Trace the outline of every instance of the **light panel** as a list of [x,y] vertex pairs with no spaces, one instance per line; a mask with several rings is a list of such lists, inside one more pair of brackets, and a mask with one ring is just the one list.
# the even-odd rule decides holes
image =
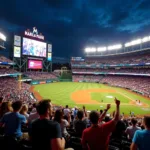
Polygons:
[[88,52],[86,53],[91,52],[96,52],[96,48],[92,47],[93,48],[88,47],[90,48],[85,48],[85,52]]
[[97,50],[98,52],[102,51],[106,51],[107,48],[105,47],[98,47]]
[[117,45],[108,46],[108,50],[113,50],[122,48],[122,45],[121,44],[117,44]]
[[150,36],[148,37],[144,37],[142,40],[143,43],[146,42],[150,41]]
[[6,41],[6,36],[0,32],[0,39],[4,41]]

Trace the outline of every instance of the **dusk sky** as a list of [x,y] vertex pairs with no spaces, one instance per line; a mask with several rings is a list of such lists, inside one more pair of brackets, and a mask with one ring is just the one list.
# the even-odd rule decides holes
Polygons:
[[[0,0],[0,28],[7,33],[17,33],[24,32],[27,28],[32,29],[33,26],[37,27],[38,30],[43,33],[47,41],[51,42],[53,46],[53,55],[61,57],[80,56],[84,56],[83,52],[85,47],[90,46],[105,46],[114,44],[123,43],[141,37],[149,35],[150,31],[150,0]],[[14,40],[8,38],[8,41]]]

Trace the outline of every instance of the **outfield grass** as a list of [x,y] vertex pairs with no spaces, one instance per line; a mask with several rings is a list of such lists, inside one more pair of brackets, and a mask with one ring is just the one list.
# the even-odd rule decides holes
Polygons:
[[[121,112],[124,112],[125,114],[129,114],[130,111],[132,111],[136,114],[140,114],[142,115],[146,114],[150,114],[150,100],[149,100],[142,96],[135,94],[123,89],[114,87],[110,87],[105,85],[94,83],[82,83],[64,82],[61,82],[57,83],[45,84],[39,85],[35,85],[35,91],[39,92],[39,93],[43,98],[47,98],[51,99],[54,104],[61,105],[65,106],[67,104],[71,107],[77,106],[81,108],[84,105],[82,104],[76,104],[76,102],[72,100],[71,95],[74,92],[79,90],[96,89],[108,89],[108,91],[111,89],[116,90],[116,93],[108,92],[109,93],[104,92],[94,93],[96,92],[91,93],[91,99],[99,102],[99,104],[85,104],[86,108],[89,110],[98,110],[102,109],[106,107],[106,103],[111,103],[112,105],[112,107],[110,111],[111,113],[115,108],[114,101],[114,97],[115,97],[120,100],[121,100]],[[141,103],[149,104],[148,105],[146,109],[145,107],[136,105],[134,106],[130,104],[131,100],[141,100]],[[82,95],[81,93],[81,97],[82,99]],[[102,101],[103,99],[103,103]]]

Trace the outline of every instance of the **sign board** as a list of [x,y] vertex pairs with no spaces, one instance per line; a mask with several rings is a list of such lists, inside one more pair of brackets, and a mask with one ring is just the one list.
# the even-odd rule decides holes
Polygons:
[[36,27],[33,27],[33,30],[31,31],[28,29],[26,30],[24,34],[27,36],[37,38],[43,40],[44,40],[44,35],[43,37],[42,33],[38,33],[38,31]]

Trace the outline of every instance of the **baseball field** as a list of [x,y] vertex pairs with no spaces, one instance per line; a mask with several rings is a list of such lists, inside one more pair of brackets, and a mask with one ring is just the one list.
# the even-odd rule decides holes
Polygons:
[[115,108],[114,97],[115,99],[115,97],[121,101],[121,113],[124,113],[125,115],[129,115],[131,110],[136,115],[146,115],[150,114],[150,99],[147,98],[127,90],[121,88],[113,87],[101,84],[95,83],[85,83],[65,82],[57,82],[55,83],[45,84],[39,85],[35,85],[31,88],[38,100],[45,99],[51,99],[53,104],[65,106],[67,104],[71,107],[77,106],[78,108],[82,108],[83,105],[85,105],[88,111],[89,110],[97,110],[104,109],[108,103],[112,106],[110,110],[110,114]]

